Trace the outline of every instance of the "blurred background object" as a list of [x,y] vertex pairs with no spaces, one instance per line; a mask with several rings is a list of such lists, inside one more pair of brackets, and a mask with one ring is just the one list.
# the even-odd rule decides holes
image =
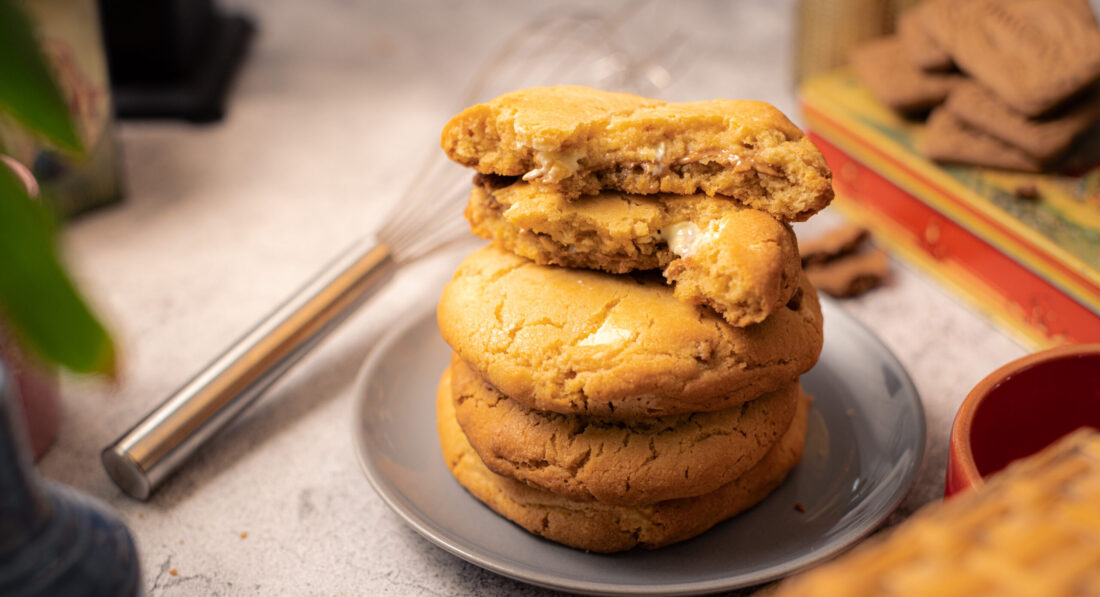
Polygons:
[[[95,319],[72,284],[57,253],[55,232],[49,212],[38,202],[42,188],[26,165],[10,155],[0,153],[0,266],[0,360],[6,362],[23,403],[35,456],[41,456],[57,436],[60,414],[57,384],[49,365],[60,365],[79,372],[111,373],[114,366],[113,346],[102,325]],[[7,84],[0,89],[0,113],[13,133],[7,137],[34,149],[24,155],[40,157],[54,151],[76,166],[86,163],[83,140],[88,134],[89,121],[80,122],[65,94],[73,88],[56,83],[43,40],[35,37],[34,22],[15,0],[0,0],[0,73]]]
[[837,209],[876,233],[882,242],[941,282],[1022,342],[1037,347],[1100,341],[1100,105],[1100,30],[1085,0],[1015,0],[1011,2],[929,0],[899,13],[899,32],[858,45],[850,68],[841,68],[807,79],[800,89],[805,124],[833,170]]
[[252,20],[242,15],[225,13],[211,0],[98,0],[103,25],[116,111],[119,118],[175,118],[196,122],[219,121],[225,114],[228,95],[235,75],[245,56],[255,30]]
[[124,191],[112,114],[111,95],[95,0],[34,0],[21,3],[30,17],[34,34],[42,48],[66,103],[85,153],[79,156],[33,134],[11,118],[0,115],[0,149],[30,168],[41,187],[41,196],[60,214],[68,216],[120,200]]
[[15,384],[0,363],[0,497],[0,595],[26,597],[136,597],[143,594],[137,549],[129,532],[118,516],[99,501],[58,484],[43,481],[33,469],[26,447],[26,439]]
[[[31,467],[30,449],[41,455],[57,435],[60,409],[56,381],[43,364],[63,366],[75,372],[113,374],[116,360],[112,341],[77,292],[60,259],[52,216],[36,199],[41,187],[26,166],[9,155],[0,154],[0,595],[78,597],[134,596],[142,593],[137,549],[126,527],[114,512],[95,500],[67,487],[43,481]],[[82,68],[69,64],[71,46],[56,39],[87,40],[75,30],[94,30],[94,12],[51,13],[77,19],[44,17],[57,30],[74,29],[61,38],[36,36],[37,22],[14,0],[0,0],[0,112],[20,129],[7,139],[24,139],[39,159],[50,146],[74,165],[85,164],[84,146],[97,123],[111,121],[87,86],[79,83]],[[59,4],[44,2],[38,8],[60,10]]]
[[993,475],[985,486],[962,494],[943,503],[926,506],[903,524],[876,537],[829,563],[783,582],[773,597],[866,597],[994,595],[1001,597],[1072,597],[1100,595],[1100,518],[1095,507],[1100,499],[1100,432],[1084,428]]
[[920,0],[802,0],[798,3],[795,40],[796,45],[795,56],[794,80],[797,85],[811,76],[825,72],[847,63],[849,55],[859,44],[894,31],[897,15],[910,6],[915,4]]
[[952,426],[950,440],[950,454],[946,474],[945,497],[982,486],[985,478],[1000,471],[1013,462],[1031,456],[1081,427],[1100,428],[1100,343],[1058,347],[1031,354],[1011,362],[991,373],[972,389],[960,407]]

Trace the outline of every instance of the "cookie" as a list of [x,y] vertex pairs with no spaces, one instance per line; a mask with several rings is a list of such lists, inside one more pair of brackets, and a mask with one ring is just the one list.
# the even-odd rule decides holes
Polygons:
[[506,518],[535,534],[575,548],[606,553],[628,550],[637,547],[652,549],[694,537],[718,523],[751,507],[762,500],[778,486],[801,459],[810,400],[803,396],[790,426],[775,445],[757,465],[735,480],[707,494],[641,506],[615,506],[592,501],[576,501],[494,473],[487,468],[470,445],[456,419],[448,375],[444,375],[437,396],[438,427],[444,460],[457,481],[475,497]]
[[1018,148],[979,131],[960,121],[950,112],[942,108],[934,111],[929,118],[923,137],[919,144],[921,152],[929,158],[942,162],[989,167],[1029,172],[1039,172],[1043,166],[1037,159]]
[[621,421],[533,410],[501,394],[458,358],[451,364],[451,384],[457,418],[468,440],[487,467],[496,473],[572,499],[619,505],[637,505],[706,494],[736,479],[757,464],[791,424],[800,394],[797,381],[791,381],[779,389],[734,408],[720,411]]
[[610,191],[569,201],[556,191],[520,181],[500,188],[484,182],[474,188],[465,214],[474,233],[504,249],[543,264],[596,269],[616,273],[662,268],[679,300],[713,307],[732,325],[743,326],[761,322],[786,304],[796,290],[799,277],[799,257],[793,231],[767,214],[728,199],[694,195],[629,195]]
[[865,43],[854,51],[850,60],[860,80],[873,96],[888,107],[903,113],[921,113],[943,102],[953,87],[964,78],[955,74],[933,73],[923,71],[910,63],[906,48],[897,36],[889,36]]
[[468,108],[450,120],[442,131],[441,145],[451,159],[482,173],[521,177],[528,181],[551,187],[569,199],[603,190],[616,190],[637,194],[670,193],[730,196],[785,221],[803,221],[827,205],[833,197],[830,172],[819,150],[779,111],[767,103],[744,100],[718,100],[684,103],[674,103],[576,86],[559,86],[523,89]]
[[1065,152],[1074,139],[1090,127],[1100,116],[1100,85],[1096,85],[1085,95],[1051,117],[1034,119],[1026,117],[1001,102],[990,92],[976,83],[966,82],[956,87],[951,93],[944,106],[952,115],[972,128],[1018,148],[1042,163],[1049,163]]
[[798,307],[784,307],[760,324],[740,328],[731,326],[712,310],[679,301],[657,275],[631,276],[539,265],[491,246],[468,255],[442,293],[437,314],[441,333],[450,346],[488,382],[514,400],[540,410],[624,419],[711,411],[730,408],[780,387],[812,367],[822,348],[822,318],[815,291],[803,276]]
[[911,64],[922,70],[931,71],[944,71],[952,69],[954,64],[949,53],[939,45],[928,29],[933,24],[929,17],[929,11],[933,9],[930,2],[924,2],[902,13],[899,17],[897,23],[897,33],[902,45]]
[[929,10],[936,24],[928,30],[961,69],[990,90],[1002,101],[1024,116],[1036,117],[1056,107],[1100,78],[1100,31],[1094,21],[1083,15],[1080,3],[1049,0],[970,0],[934,2]]

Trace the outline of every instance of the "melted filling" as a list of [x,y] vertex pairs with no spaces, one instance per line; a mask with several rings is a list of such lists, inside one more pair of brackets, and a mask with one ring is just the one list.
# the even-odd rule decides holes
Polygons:
[[[665,176],[671,169],[691,164],[716,164],[733,167],[736,172],[744,172],[753,169],[772,176],[782,175],[769,165],[759,163],[751,159],[743,160],[741,156],[725,148],[694,151],[683,157],[672,159],[668,157],[665,145],[661,142],[655,150],[655,160],[651,161],[623,162],[618,164],[618,168],[627,169],[640,168],[642,173],[648,176]],[[534,157],[538,166],[522,176],[525,181],[536,181],[546,184],[556,184],[567,178],[588,170],[580,165],[580,161],[588,155],[581,149],[569,151],[534,151]]]

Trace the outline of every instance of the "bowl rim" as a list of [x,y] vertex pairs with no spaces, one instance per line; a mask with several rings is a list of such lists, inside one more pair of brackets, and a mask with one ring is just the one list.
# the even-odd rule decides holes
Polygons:
[[1026,355],[1003,365],[982,379],[966,396],[958,409],[950,431],[949,460],[952,475],[960,481],[960,487],[951,493],[949,486],[945,488],[949,494],[980,487],[984,484],[984,480],[978,470],[972,453],[971,433],[974,416],[978,409],[990,392],[1010,377],[1022,371],[1048,362],[1076,356],[1100,356],[1100,343],[1090,343],[1059,346]]

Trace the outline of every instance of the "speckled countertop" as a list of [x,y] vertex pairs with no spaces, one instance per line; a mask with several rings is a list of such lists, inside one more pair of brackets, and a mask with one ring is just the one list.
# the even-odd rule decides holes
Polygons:
[[[426,151],[431,151],[465,81],[496,46],[546,5],[498,0],[457,3],[238,0],[221,4],[254,14],[261,31],[234,93],[229,117],[220,124],[198,127],[172,123],[125,123],[119,128],[130,195],[124,204],[81,217],[66,233],[67,250],[85,288],[110,321],[123,354],[121,381],[112,387],[86,380],[66,380],[62,439],[39,464],[42,474],[93,494],[118,509],[137,537],[149,595],[531,595],[549,592],[488,573],[437,548],[404,525],[375,495],[358,467],[351,432],[353,383],[365,354],[393,321],[436,300],[428,291],[450,275],[462,252],[450,251],[407,268],[386,289],[144,504],[128,499],[109,481],[99,463],[98,452],[361,234],[375,230]],[[890,285],[843,305],[894,350],[917,384],[928,411],[929,447],[920,481],[901,508],[900,516],[941,495],[949,421],[967,390],[990,371],[1026,351],[923,276],[896,262]],[[764,99],[793,115],[796,109],[790,75],[793,2],[657,3],[655,24],[691,35],[693,53],[669,94],[674,100],[722,96]],[[837,221],[828,212],[812,224],[821,228]]]

